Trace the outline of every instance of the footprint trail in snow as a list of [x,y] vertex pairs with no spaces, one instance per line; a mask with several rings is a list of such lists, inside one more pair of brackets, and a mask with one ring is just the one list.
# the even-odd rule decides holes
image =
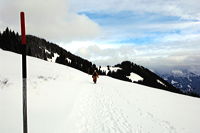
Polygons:
[[115,105],[113,99],[113,95],[115,98],[117,94],[116,91],[110,90],[108,94],[104,89],[109,89],[107,88],[102,88],[102,86],[98,85],[94,85],[94,87],[93,88],[89,87],[85,87],[78,97],[80,98],[75,105],[75,106],[69,119],[68,124],[72,122],[76,124],[72,126],[71,125],[69,131],[80,133],[128,133],[132,133],[132,129],[131,126],[127,120],[127,116],[123,113],[121,109]]

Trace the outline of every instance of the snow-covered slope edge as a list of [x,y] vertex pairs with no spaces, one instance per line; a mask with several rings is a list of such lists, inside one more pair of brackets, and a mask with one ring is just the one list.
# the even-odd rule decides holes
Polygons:
[[[37,37],[33,35],[27,35],[27,55],[38,58],[46,60],[50,62],[54,62],[75,68],[84,72],[92,74],[94,69],[97,69],[95,64],[87,60],[73,54],[54,43],[52,43],[44,39]],[[158,76],[154,73],[148,70],[148,69],[129,61],[123,61],[122,63],[118,64],[113,67],[110,67],[110,70],[101,71],[100,69],[97,70],[99,74],[103,75],[107,75],[111,77],[125,81],[133,82],[136,83],[151,87],[156,88],[162,89],[181,94],[184,93],[180,89],[176,88]],[[0,36],[0,48],[17,53],[21,53],[20,37],[18,33],[13,32],[13,31],[6,28],[6,29]],[[143,79],[141,80],[135,79],[135,75],[133,77],[131,73],[133,73],[140,77]],[[191,95],[189,94],[187,93],[187,95]]]
[[[135,84],[113,79],[106,76],[101,76],[98,80],[97,84],[92,84],[91,76],[69,67],[64,66],[29,57],[28,60],[28,122],[29,132],[46,133],[63,133],[67,132],[72,133],[132,133],[139,132],[144,133],[148,132],[155,133],[197,133],[200,129],[199,124],[200,120],[198,117],[200,110],[200,100],[197,98],[190,97]],[[0,50],[0,133],[9,133],[13,132],[18,133],[22,133],[22,99],[21,60],[21,56],[16,54]]]

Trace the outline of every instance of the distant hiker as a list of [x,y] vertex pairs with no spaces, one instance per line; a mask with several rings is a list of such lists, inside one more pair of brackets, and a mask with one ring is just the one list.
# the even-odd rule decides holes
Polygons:
[[96,71],[95,69],[92,75],[93,81],[96,85],[97,79],[99,77],[97,72]]

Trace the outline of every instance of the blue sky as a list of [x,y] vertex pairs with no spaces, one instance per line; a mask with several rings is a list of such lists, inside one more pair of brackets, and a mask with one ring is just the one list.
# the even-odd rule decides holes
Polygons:
[[25,11],[26,17],[27,33],[38,36],[52,42],[56,43],[67,50],[91,61],[99,65],[115,65],[126,59],[154,70],[160,69],[165,70],[177,67],[199,72],[200,62],[200,7],[199,0],[126,0],[58,0],[49,0],[45,1],[37,0],[0,0],[0,28],[2,32],[7,27],[19,32],[19,11]]
[[[200,17],[199,10],[200,6],[196,5],[198,2],[193,0],[189,2],[185,0],[181,2],[176,0],[172,1],[152,0],[148,1],[130,0],[122,1],[112,0],[100,2],[96,4],[92,3],[90,0],[86,0],[84,6],[78,6],[78,9],[74,9],[78,14],[86,16],[100,26],[103,32],[101,36],[93,41],[94,45],[79,47],[79,49],[76,53],[86,58],[91,59],[98,64],[115,64],[118,62],[125,60],[130,60],[137,63],[156,70],[157,69],[166,70],[180,68],[191,70],[191,66],[198,68],[199,64],[197,63],[200,58],[199,52],[200,48]],[[109,45],[107,49],[103,48],[104,45]],[[98,56],[95,60],[94,56]]]
[[[185,29],[178,28],[180,27],[167,28],[166,29],[162,28],[161,29],[144,27],[142,26],[150,25],[171,24],[175,24],[191,22],[198,22],[198,20],[181,19],[183,18],[176,16],[167,16],[157,13],[139,13],[131,11],[121,11],[119,12],[82,12],[78,13],[81,15],[85,15],[99,25],[106,31],[115,32],[114,34],[117,34],[118,37],[114,38],[114,40],[112,40],[112,43],[121,44],[127,43],[130,44],[132,43],[136,45],[148,44],[159,43],[159,42],[164,36],[171,35],[181,35],[183,30]],[[130,36],[124,36],[128,34]],[[111,39],[113,35],[110,35]],[[196,33],[200,33],[199,31]]]

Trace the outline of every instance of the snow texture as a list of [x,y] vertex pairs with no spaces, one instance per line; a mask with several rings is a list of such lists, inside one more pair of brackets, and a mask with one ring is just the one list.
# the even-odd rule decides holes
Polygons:
[[69,62],[67,63],[71,63],[71,59],[67,58],[65,59]]
[[142,77],[137,74],[136,74],[132,72],[129,74],[131,75],[126,77],[129,78],[132,82],[135,81],[135,82],[142,81],[144,79]]
[[185,74],[180,70],[172,70],[172,74],[179,76],[183,76]]
[[189,85],[186,86],[189,88],[191,88],[191,86]]
[[57,58],[57,57],[61,56],[56,53],[53,54],[55,55],[51,58],[53,59],[47,58],[47,61],[52,62],[54,62],[54,64]]
[[157,79],[157,82],[163,85],[164,86],[166,86],[164,83]]
[[[119,67],[114,67],[110,66],[109,68],[111,72],[116,72],[117,70],[121,70],[121,68]],[[106,72],[106,76],[108,72],[109,72],[108,67],[101,67],[101,70]]]
[[46,49],[45,48],[45,53],[51,54],[51,52]]
[[174,84],[179,83],[177,82],[173,80],[172,79],[171,84]]
[[[27,57],[28,73],[28,129],[30,133],[196,133],[200,131],[199,123],[200,123],[199,115],[200,109],[200,99],[173,93],[128,82],[122,81],[105,76],[100,76],[98,80],[97,84],[93,84],[91,76],[69,67],[37,59],[32,57]],[[21,56],[16,54],[4,51],[0,49],[0,125],[0,133],[22,133],[22,90],[21,67]]]

